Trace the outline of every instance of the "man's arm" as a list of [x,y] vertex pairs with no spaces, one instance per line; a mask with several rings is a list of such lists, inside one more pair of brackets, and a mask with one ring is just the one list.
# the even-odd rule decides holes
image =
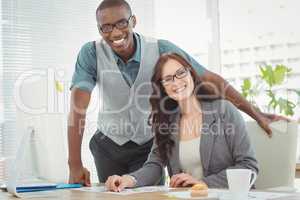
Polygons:
[[257,121],[260,126],[264,129],[269,136],[271,136],[272,132],[269,126],[269,123],[273,121],[282,120],[287,120],[284,117],[271,114],[268,114],[260,112],[257,108],[250,104],[245,98],[241,96],[239,92],[234,89],[229,83],[220,76],[208,70],[206,70],[202,76],[201,74],[201,79],[204,85],[204,87],[209,93],[217,95],[217,96],[228,100],[231,102],[238,108],[250,116],[255,120]]
[[90,186],[90,175],[89,171],[85,168],[83,166],[81,158],[81,150],[82,138],[84,130],[85,125],[86,111],[90,101],[90,93],[86,91],[78,89],[73,87],[71,93],[70,111],[68,121],[68,138],[69,156],[68,161],[70,172],[69,183],[82,183],[87,186]]

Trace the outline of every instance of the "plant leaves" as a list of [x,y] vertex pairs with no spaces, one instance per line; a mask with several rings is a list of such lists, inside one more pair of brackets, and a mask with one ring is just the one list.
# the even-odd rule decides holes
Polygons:
[[[294,109],[297,105],[291,101],[288,100],[281,97],[280,98],[276,97],[276,92],[272,89],[274,85],[279,85],[283,84],[286,79],[287,75],[293,70],[284,65],[277,65],[273,68],[270,64],[265,66],[259,66],[260,70],[260,76],[261,80],[258,84],[264,85],[264,83],[268,86],[268,90],[265,90],[267,95],[269,98],[268,109],[272,108],[275,112],[278,108],[279,113],[284,113],[285,115],[290,116],[294,115]],[[286,89],[286,90],[295,92],[298,96],[298,100],[297,104],[299,104],[300,106],[300,90],[290,89]],[[255,93],[252,92],[255,91],[254,86],[251,86],[252,88],[248,90],[244,90],[247,91],[249,96],[255,96]],[[244,89],[246,89],[248,85],[247,86],[248,83],[244,81]]]
[[285,79],[287,74],[292,70],[283,65],[277,65],[274,70],[273,73],[273,77],[274,75],[273,80],[274,80],[273,84],[275,85],[279,85],[283,83]]
[[274,69],[273,68],[271,65],[267,65],[263,67],[260,66],[260,73],[261,71],[260,77],[267,83],[269,87],[271,87],[275,85],[279,85],[283,83],[286,77],[286,75],[292,71],[293,70],[289,68],[284,65],[276,65]]
[[293,109],[297,106],[294,103],[286,99],[280,98],[279,98],[277,102],[278,102],[279,108],[279,112],[282,113],[283,113],[288,116],[290,115],[291,117],[294,113]]
[[246,98],[249,96],[251,87],[252,83],[251,85],[251,80],[249,79],[244,79],[243,84],[241,87],[242,91],[242,96]]
[[265,80],[269,87],[272,87],[274,82],[274,77],[273,73],[272,66],[268,65],[264,66],[266,67],[262,67],[260,66],[261,73],[261,77],[264,81]]
[[267,92],[267,94],[271,99],[268,105],[268,107],[271,107],[275,110],[278,105],[278,103],[275,97],[275,94],[270,90],[265,91]]

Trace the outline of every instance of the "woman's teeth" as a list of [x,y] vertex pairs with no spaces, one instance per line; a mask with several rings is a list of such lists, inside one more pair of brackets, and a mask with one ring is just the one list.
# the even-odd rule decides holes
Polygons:
[[187,86],[182,86],[184,87],[181,87],[175,90],[176,93],[182,92],[186,87]]

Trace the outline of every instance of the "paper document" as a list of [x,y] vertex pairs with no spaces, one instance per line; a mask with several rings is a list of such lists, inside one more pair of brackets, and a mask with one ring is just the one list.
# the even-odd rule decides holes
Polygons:
[[90,192],[101,193],[105,193],[119,195],[127,195],[140,193],[153,192],[165,192],[169,191],[169,188],[165,186],[152,186],[133,188],[129,188],[124,190],[120,192],[111,192],[106,190],[105,186],[94,186],[90,187],[84,187],[76,189],[73,190],[79,191]]
[[85,187],[74,189],[72,190],[87,192],[92,192],[97,193],[102,192],[106,192],[106,190],[105,186],[93,186],[91,187]]
[[132,188],[128,189],[130,188],[124,190],[120,192],[105,192],[108,193],[119,195],[127,195],[140,193],[157,192],[165,192],[169,191],[169,188],[165,186],[147,186],[145,187]]

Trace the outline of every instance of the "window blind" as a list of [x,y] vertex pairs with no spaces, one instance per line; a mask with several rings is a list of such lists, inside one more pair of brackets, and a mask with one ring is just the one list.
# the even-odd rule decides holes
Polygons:
[[[13,160],[16,150],[17,140],[21,137],[21,133],[16,133],[16,111],[14,99],[14,86],[16,81],[21,74],[32,69],[52,69],[56,73],[63,72],[62,78],[68,85],[74,66],[79,49],[85,42],[97,39],[98,35],[95,19],[95,9],[100,1],[74,1],[68,0],[64,1],[56,0],[47,1],[29,0],[1,0],[0,15],[1,19],[0,44],[0,125],[0,183],[4,183],[7,173],[6,163]],[[65,110],[66,116],[68,111],[68,102],[66,102],[66,108]],[[32,92],[34,99],[34,90]],[[84,148],[83,152],[87,151]]]

